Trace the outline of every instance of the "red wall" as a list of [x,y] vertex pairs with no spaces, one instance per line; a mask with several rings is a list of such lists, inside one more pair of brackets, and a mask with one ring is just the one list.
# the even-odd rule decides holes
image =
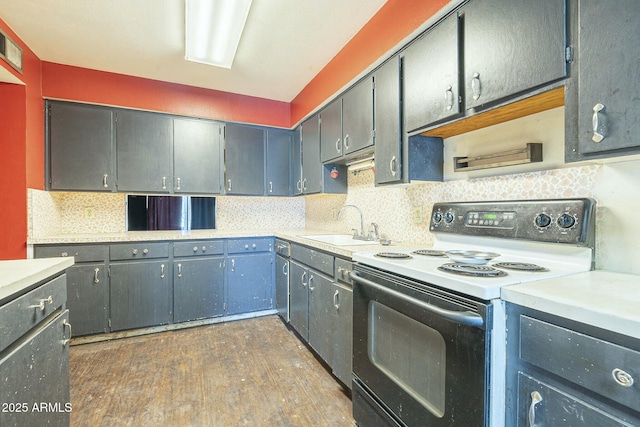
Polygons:
[[389,0],[378,12],[291,102],[291,111],[292,125],[297,123],[309,113],[366,69],[394,47],[446,5],[450,0]]
[[127,107],[139,109],[229,121],[233,121],[290,128],[290,112],[288,103],[164,82],[118,74],[92,70],[47,62],[43,62],[42,97],[49,98],[72,100],[84,102]]

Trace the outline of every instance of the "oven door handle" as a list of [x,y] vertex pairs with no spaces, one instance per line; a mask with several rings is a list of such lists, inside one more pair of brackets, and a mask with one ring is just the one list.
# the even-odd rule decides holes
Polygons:
[[463,312],[447,310],[427,303],[397,291],[378,284],[362,277],[357,272],[353,271],[350,274],[351,279],[362,284],[373,288],[377,290],[414,305],[416,305],[438,316],[457,323],[470,326],[482,327],[484,323],[484,319],[479,314],[468,311]]

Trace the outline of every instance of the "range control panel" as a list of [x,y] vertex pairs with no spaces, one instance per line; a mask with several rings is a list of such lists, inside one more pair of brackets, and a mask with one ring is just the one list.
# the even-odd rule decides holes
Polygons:
[[430,224],[430,231],[466,235],[509,238],[549,242],[575,244],[593,247],[595,239],[595,200],[588,198],[579,199],[561,199],[518,201],[436,203],[433,208]]

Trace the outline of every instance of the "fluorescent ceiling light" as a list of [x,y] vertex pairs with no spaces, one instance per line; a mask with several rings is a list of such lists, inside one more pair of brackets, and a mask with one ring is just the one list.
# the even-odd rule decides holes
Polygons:
[[226,68],[231,67],[249,11],[252,0],[186,0],[186,38],[185,59]]

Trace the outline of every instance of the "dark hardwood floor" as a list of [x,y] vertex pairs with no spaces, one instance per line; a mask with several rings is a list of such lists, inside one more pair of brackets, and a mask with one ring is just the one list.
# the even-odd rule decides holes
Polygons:
[[72,346],[70,354],[72,426],[225,426],[353,426],[351,402],[342,387],[276,315],[104,342]]

